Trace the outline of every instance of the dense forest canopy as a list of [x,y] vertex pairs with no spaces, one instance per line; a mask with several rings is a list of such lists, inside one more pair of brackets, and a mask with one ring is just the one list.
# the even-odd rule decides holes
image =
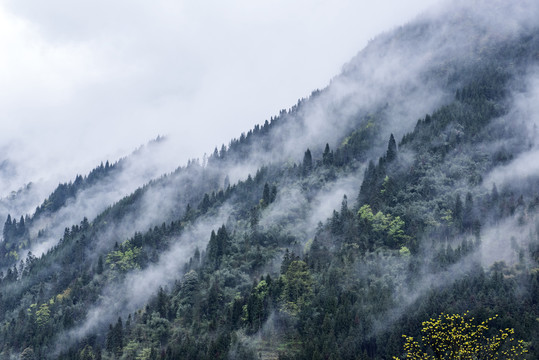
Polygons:
[[[199,160],[191,161],[124,194],[112,191],[136,168],[137,153],[114,163],[101,164],[88,174],[59,185],[32,214],[7,214],[0,244],[0,358],[14,359],[368,359],[413,358],[414,351],[426,358],[454,358],[453,344],[472,358],[483,351],[498,358],[539,359],[539,179],[537,125],[539,118],[539,29],[534,23],[538,5],[524,1],[514,8],[499,1],[479,1],[469,6],[459,3],[376,38],[348,64],[327,88],[320,90]],[[475,340],[475,348],[450,337],[447,343],[432,341],[449,327]],[[510,339],[492,351],[497,336]],[[467,329],[479,329],[482,337],[466,333]],[[510,349],[513,336],[517,347]]]

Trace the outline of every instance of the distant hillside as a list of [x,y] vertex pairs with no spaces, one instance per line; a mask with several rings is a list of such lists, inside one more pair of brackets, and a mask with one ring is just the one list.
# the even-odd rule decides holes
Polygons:
[[[38,359],[375,359],[406,358],[403,334],[419,339],[424,322],[441,314],[467,314],[478,322],[490,321],[488,335],[511,328],[528,352],[520,358],[539,359],[539,146],[537,140],[539,85],[539,28],[534,25],[539,6],[530,1],[510,7],[501,1],[477,1],[470,5],[458,2],[419,17],[416,21],[375,38],[327,86],[216,150],[201,160],[193,160],[130,191],[127,196],[111,191],[117,186],[124,190],[135,183],[126,180],[125,161],[99,166],[86,176],[60,186],[29,216],[7,218],[0,254],[5,271],[0,276],[0,358]],[[128,164],[135,170],[137,156]],[[43,256],[30,251],[44,248]]]

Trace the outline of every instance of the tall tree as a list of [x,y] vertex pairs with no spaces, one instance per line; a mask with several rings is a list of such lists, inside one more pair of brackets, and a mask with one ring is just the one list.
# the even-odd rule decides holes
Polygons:
[[263,191],[262,206],[265,207],[269,205],[271,201],[271,197],[270,188],[267,182],[266,181]]
[[388,162],[393,161],[397,156],[397,147],[395,139],[392,133],[390,136],[390,138],[388,144],[388,148],[386,154],[386,158]]
[[463,206],[462,201],[460,197],[460,194],[457,194],[455,202],[454,211],[453,210],[455,224],[458,230],[462,229],[463,213]]
[[307,149],[304,155],[303,162],[303,170],[304,174],[306,174],[310,172],[312,168],[313,165],[312,160],[312,156],[310,150],[311,149]]
[[333,164],[333,152],[331,151],[328,143],[327,142],[323,153],[323,159],[322,161],[325,166]]

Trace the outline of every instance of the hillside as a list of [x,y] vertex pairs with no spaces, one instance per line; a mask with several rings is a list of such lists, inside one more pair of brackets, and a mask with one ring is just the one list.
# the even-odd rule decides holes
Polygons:
[[156,178],[154,170],[133,175],[138,161],[149,163],[137,154],[112,164],[100,165],[86,175],[60,185],[32,214],[8,214],[0,250],[0,358],[47,359],[373,359],[405,358],[403,334],[420,337],[421,323],[442,313],[465,313],[481,322],[492,318],[492,329],[514,328],[516,338],[524,340],[528,353],[522,358],[539,359],[539,171],[537,133],[539,89],[539,29],[534,23],[538,5],[524,1],[513,7],[501,1],[479,1],[469,6],[460,2],[418,17],[414,22],[373,39],[325,89],[318,90],[289,109],[214,150],[208,158],[192,161]]

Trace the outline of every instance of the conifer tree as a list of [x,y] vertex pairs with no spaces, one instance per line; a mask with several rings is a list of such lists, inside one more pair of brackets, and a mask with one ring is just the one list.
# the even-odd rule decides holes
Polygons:
[[455,203],[454,212],[453,210],[455,224],[458,230],[462,229],[463,213],[463,206],[462,201],[459,194],[458,193],[456,199]]
[[323,153],[323,159],[322,161],[324,165],[328,166],[333,164],[333,152],[330,151],[330,148],[328,143],[327,142]]
[[266,182],[264,186],[263,192],[263,196],[262,200],[263,200],[262,206],[266,207],[267,206],[270,204],[271,200],[270,188],[267,182]]
[[391,134],[390,137],[388,144],[388,150],[387,148],[386,158],[388,162],[390,162],[394,160],[397,156],[397,147],[396,142],[394,138],[393,134]]
[[9,239],[12,232],[12,219],[10,214],[8,214],[6,221],[4,225],[3,231],[3,235],[4,241],[7,241]]
[[307,149],[304,155],[303,162],[303,170],[304,174],[306,174],[310,172],[312,168],[313,164],[312,161],[312,157],[311,153],[309,149]]

